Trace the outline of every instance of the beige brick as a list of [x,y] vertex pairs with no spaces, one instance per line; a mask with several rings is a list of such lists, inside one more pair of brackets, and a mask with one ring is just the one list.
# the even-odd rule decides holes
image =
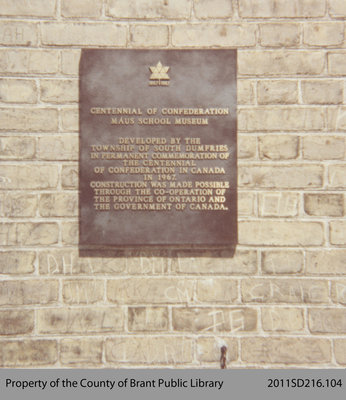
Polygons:
[[298,89],[296,81],[286,80],[263,80],[258,82],[257,90],[257,94],[258,104],[294,104],[298,102]]
[[344,279],[345,280],[332,281],[331,292],[331,296],[332,300],[334,303],[338,303],[344,305],[346,305],[346,280]]
[[81,50],[63,50],[61,54],[62,72],[64,74],[69,75],[73,75],[77,76],[79,72],[79,63],[81,54]]
[[23,339],[16,341],[0,341],[0,365],[3,367],[23,367],[32,368],[33,366],[54,365],[57,360],[58,356],[57,342],[54,340],[24,340]]
[[248,278],[242,280],[241,289],[243,302],[256,303],[329,303],[329,295],[328,282],[320,280],[301,280],[289,278],[285,279],[280,279]]
[[117,18],[134,19],[150,19],[154,18],[177,19],[187,19],[191,14],[192,0],[177,0],[173,1],[159,0],[151,0],[150,2],[139,0],[134,0],[130,2],[127,0],[106,0],[106,15]]
[[306,80],[301,82],[302,88],[302,98],[304,103],[309,104],[338,104],[342,103],[343,99],[343,81],[329,80]]
[[2,165],[0,168],[0,174],[2,177],[2,182],[0,182],[0,187],[3,189],[45,189],[54,188],[57,186],[58,178],[58,171],[56,166],[41,165],[39,166],[29,165],[25,166],[15,165]]
[[127,260],[123,257],[111,257],[107,257],[107,254],[103,253],[104,257],[79,257],[78,250],[54,250],[52,249],[48,251],[41,251],[39,254],[39,272],[43,275],[51,275],[62,274],[66,276],[82,274],[83,275],[106,274],[108,275],[124,273],[126,269],[126,264]]
[[27,246],[46,245],[55,244],[58,242],[59,232],[59,226],[55,223],[17,223],[17,241],[19,245]]
[[36,215],[37,203],[37,195],[28,195],[25,193],[21,193],[9,192],[8,194],[4,193],[0,193],[0,217],[33,217]]
[[254,215],[255,199],[255,194],[250,192],[239,192],[238,195],[238,215],[241,216],[249,216]]
[[165,303],[191,303],[193,296],[194,281],[189,279],[165,278],[150,278],[146,279],[140,278],[126,278],[124,279],[108,280],[107,285],[107,297],[109,301],[121,304],[144,304],[148,303],[152,304]]
[[304,194],[304,208],[305,212],[309,215],[316,216],[343,216],[344,210],[344,200],[342,194]]
[[62,0],[61,5],[61,13],[63,17],[100,17],[102,10],[102,0]]
[[241,221],[238,226],[239,242],[241,244],[253,245],[304,246],[322,245],[324,241],[323,228],[322,224],[317,222],[287,221]]
[[198,274],[248,274],[252,274],[256,273],[257,267],[257,261],[256,252],[251,250],[245,250],[237,249],[233,255],[232,251],[223,250],[199,252],[198,257],[194,257],[188,252],[179,251],[177,258],[172,266],[173,271],[177,273]]
[[332,46],[341,45],[344,40],[344,25],[342,22],[338,22],[332,21],[334,22],[308,23],[304,24],[304,37],[303,42],[308,45],[315,46]]
[[208,278],[208,279],[197,280],[197,302],[215,302],[231,304],[238,300],[238,281],[234,279],[220,278]]
[[317,75],[323,73],[325,62],[325,58],[323,53],[318,51],[304,51],[282,50],[268,51],[249,50],[238,52],[238,69],[239,75],[268,75],[279,76],[286,75],[290,76],[295,75]]
[[22,50],[0,49],[0,72],[3,73],[38,74],[55,74],[58,70],[58,52],[54,51],[39,49],[41,50],[34,50],[24,49]]
[[317,188],[322,187],[323,181],[323,169],[321,166],[311,165],[279,166],[278,164],[271,166],[240,166],[238,174],[239,184],[240,187],[263,188],[270,188],[274,189],[285,188]]
[[66,135],[59,137],[46,136],[38,138],[38,143],[37,158],[44,160],[61,160],[74,161],[78,160],[78,148],[79,144],[78,140],[78,136],[70,135]]
[[346,131],[346,107],[342,106],[338,106],[340,107],[329,107],[327,110],[327,119],[328,123],[327,125],[328,131]]
[[238,158],[243,159],[249,159],[254,158],[256,157],[257,139],[254,137],[245,136],[241,136],[239,137],[238,138],[238,148],[237,150],[238,154]]
[[[338,339],[334,340],[334,350],[335,358],[338,364],[345,365],[346,365],[346,339]],[[346,10],[345,13],[346,15]]]
[[57,110],[40,108],[1,108],[0,111],[0,118],[1,126],[0,130],[5,131],[25,131],[23,132],[32,131],[36,132],[43,131],[56,131],[58,128],[58,117]]
[[345,75],[346,73],[346,53],[334,53],[330,52],[329,54],[328,52],[328,65],[329,73],[332,75]]
[[[10,311],[6,311],[0,310],[0,335],[9,335],[24,334],[31,333],[34,328],[34,312],[29,310],[21,311],[12,310]],[[1,349],[0,352],[1,355]]]
[[255,92],[254,85],[255,85],[254,81],[248,80],[238,80],[237,83],[237,100],[238,104],[254,104],[255,100]]
[[3,205],[3,213],[0,209],[0,215],[2,214],[6,217],[33,217],[36,215],[37,205],[37,195],[31,195],[24,193],[10,193],[5,195],[4,194]]
[[298,157],[299,147],[299,142],[298,137],[292,136],[287,136],[270,135],[266,136],[261,136],[259,139],[259,155],[261,159],[266,160],[283,160],[294,159]]
[[92,279],[87,280],[72,280],[64,281],[62,291],[63,301],[68,304],[91,304],[103,301],[104,291],[104,286],[103,281]]
[[229,0],[218,0],[215,4],[215,0],[194,0],[194,6],[195,16],[200,19],[219,18],[228,18],[232,16],[232,2]]
[[78,101],[78,80],[56,80],[58,79],[52,80],[45,79],[40,81],[41,93],[41,101],[51,103],[60,103],[64,104],[69,103],[73,103]]
[[345,188],[346,184],[346,166],[344,165],[331,165],[328,170],[329,172],[329,185],[330,187],[339,188]]
[[241,109],[238,114],[238,129],[241,131],[247,131],[251,132],[256,131],[299,131],[303,130],[314,131],[318,131],[323,129],[325,125],[325,121],[324,110],[321,108],[278,108],[258,107],[260,108],[245,109]]
[[269,192],[265,193],[260,193],[259,198],[259,216],[268,216],[276,217],[283,216],[287,217],[299,215],[298,214],[299,197],[297,193],[281,192]]
[[12,280],[8,281],[0,281],[0,305],[16,305],[47,304],[56,303],[58,299],[58,280]]
[[136,25],[130,27],[130,41],[133,46],[143,47],[160,46],[168,46],[168,26],[160,25]]
[[261,255],[262,271],[266,274],[297,274],[302,272],[304,263],[304,257],[302,251],[278,250],[269,250],[267,251],[263,251]]
[[37,103],[37,91],[35,81],[31,80],[17,79],[0,79],[0,101],[7,103]]
[[227,331],[231,332],[244,331],[252,331],[256,330],[257,324],[257,314],[256,310],[248,308],[196,308],[191,307],[187,308],[173,308],[173,314],[172,318],[173,328],[175,331],[198,332],[214,332]]
[[299,46],[300,42],[300,28],[299,24],[286,23],[277,23],[259,24],[259,42],[262,46],[275,47],[295,47]]
[[3,137],[0,137],[0,160],[15,160],[30,159],[34,158],[35,154],[35,139],[28,137],[12,137],[7,136]]
[[83,339],[77,338],[79,339],[65,339],[61,340],[60,349],[60,359],[62,364],[67,366],[82,365],[93,365],[102,363],[102,349],[103,345],[101,340],[84,338]]
[[342,0],[329,0],[329,12],[331,16],[336,17],[341,17],[346,16],[346,5],[344,1]]
[[[5,246],[12,245],[16,244],[17,238],[17,231],[15,222],[10,223],[6,223],[0,222],[0,245]],[[7,195],[4,193],[0,193],[0,216],[7,216],[7,207],[6,209]],[[7,253],[0,253],[0,254],[4,254],[0,258],[6,262],[7,258]],[[4,267],[4,271],[11,270],[2,265],[0,267],[0,272],[2,269]],[[11,258],[9,252],[8,254],[9,259]],[[10,193],[8,196],[11,197]]]
[[[10,21],[0,21],[0,44],[8,46],[8,45],[15,46],[36,46],[38,42],[38,35],[37,24],[34,23]],[[1,3],[0,6],[1,9]]]
[[306,273],[316,275],[342,275],[346,274],[346,250],[339,249],[334,250],[308,251],[306,255]]
[[79,167],[75,166],[65,165],[67,166],[63,166],[62,171],[61,180],[62,178],[62,187],[64,188],[73,189],[77,189],[78,187],[78,180],[79,176],[78,173],[78,168]]
[[77,245],[78,244],[78,240],[79,228],[78,223],[72,222],[67,222],[62,224],[62,240],[63,244],[73,245]]
[[0,251],[0,274],[32,274],[35,270],[35,264],[34,266],[36,256],[34,251],[19,251]]
[[193,340],[187,337],[167,336],[161,337],[127,336],[106,340],[106,360],[110,362],[132,364],[145,364],[151,366],[155,364],[166,364],[173,365],[181,363],[190,363],[193,359]]
[[341,309],[323,308],[325,309],[319,308],[321,309],[311,309],[308,311],[309,321],[309,328],[312,333],[336,333],[345,334],[346,330],[346,309]]
[[283,332],[287,332],[302,331],[304,328],[304,314],[302,309],[296,308],[269,307],[271,308],[262,308],[262,326],[265,331]]
[[27,0],[18,0],[14,1],[10,0],[0,0],[1,15],[12,16],[18,16],[53,17],[55,14],[55,10],[56,0],[30,0],[29,4]]
[[326,339],[304,338],[291,338],[287,337],[275,338],[254,338],[245,338],[241,339],[241,357],[244,362],[271,364],[319,364],[326,363],[331,361],[331,346],[330,341]]
[[165,256],[161,257],[156,253],[151,254],[147,250],[142,252],[136,252],[133,254],[129,254],[129,256],[126,256],[126,263],[128,274],[153,275],[160,275],[165,274],[168,272],[171,260]]
[[265,18],[278,17],[290,18],[307,17],[320,17],[325,15],[326,7],[324,1],[318,0],[304,0],[287,2],[286,0],[243,0],[239,2],[239,13],[241,17],[248,17],[252,18],[261,17]]
[[168,309],[163,307],[129,307],[128,312],[128,325],[129,331],[167,331],[169,326]]
[[45,45],[60,45],[64,46],[68,45],[85,46],[126,46],[126,27],[119,25],[107,23],[52,23],[48,22],[41,25],[42,43]]
[[79,116],[78,109],[65,109],[61,111],[61,117],[62,127],[64,131],[71,131],[69,132],[75,131],[79,131]]
[[[326,160],[343,159],[345,154],[345,142],[344,138],[340,137],[322,136],[315,136],[301,138],[302,142],[303,154],[304,159],[313,160]],[[335,167],[331,166],[329,170],[330,171]]]
[[77,194],[73,193],[45,193],[40,196],[39,207],[39,211],[41,216],[46,217],[57,217],[78,216],[78,201]]
[[256,25],[220,24],[194,24],[192,25],[176,25],[173,27],[172,38],[172,45],[180,47],[203,46],[235,46],[239,47],[244,46],[254,46],[256,41],[255,35],[256,29]]
[[[57,51],[45,50],[41,49],[37,51],[33,51],[21,54],[22,53],[17,53],[18,57],[22,56],[24,63],[28,57],[27,64],[27,68],[29,73],[38,74],[52,74],[57,72],[59,68],[58,63],[59,63],[58,58],[59,56]],[[20,71],[16,70],[13,72],[27,72],[24,67],[24,71]],[[15,55],[13,58],[13,62],[17,61]],[[19,59],[19,64],[21,61]]]
[[0,223],[0,245],[5,246],[12,245],[16,244],[17,238],[16,225],[13,223]]
[[124,325],[124,319],[123,312],[120,308],[114,307],[89,307],[87,308],[66,308],[44,309],[39,309],[38,312],[37,328],[39,333],[59,333],[63,334],[76,333],[95,333],[121,331]]
[[346,244],[346,220],[341,220],[339,221],[334,221],[330,222],[330,240],[331,244],[339,245],[343,245]]
[[197,360],[200,362],[215,363],[219,366],[220,365],[221,351],[221,347],[226,347],[226,367],[233,361],[238,360],[238,344],[236,340],[228,337],[223,337],[218,336],[217,338],[213,337],[198,337],[197,342]]

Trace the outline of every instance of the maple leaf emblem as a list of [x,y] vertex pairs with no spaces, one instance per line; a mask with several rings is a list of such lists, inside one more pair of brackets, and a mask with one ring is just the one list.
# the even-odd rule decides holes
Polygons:
[[170,79],[167,73],[169,69],[169,67],[167,66],[163,66],[161,62],[160,61],[155,65],[157,66],[153,66],[149,67],[149,68],[151,72],[150,80],[168,80]]

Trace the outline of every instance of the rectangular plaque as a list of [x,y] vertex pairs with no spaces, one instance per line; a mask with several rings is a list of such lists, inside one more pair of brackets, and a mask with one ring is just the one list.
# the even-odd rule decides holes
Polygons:
[[236,50],[111,50],[87,49],[82,51],[80,66],[80,174],[79,178],[80,198],[80,245],[123,246],[189,246],[193,245],[210,246],[223,246],[234,245],[237,240],[237,182],[236,103]]

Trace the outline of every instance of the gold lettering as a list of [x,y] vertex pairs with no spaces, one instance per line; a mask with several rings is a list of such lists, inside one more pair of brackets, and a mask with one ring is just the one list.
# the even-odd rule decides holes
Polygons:
[[[103,164],[93,168],[94,172],[107,179],[90,181],[90,187],[93,192],[93,206],[96,211],[105,212],[143,211],[170,212],[174,210],[182,212],[186,210],[193,212],[203,211],[212,212],[228,211],[227,204],[230,186],[228,181],[218,180],[211,180],[211,176],[227,174],[223,163],[229,158],[229,147],[225,144],[217,144],[203,143],[201,137],[155,137],[122,136],[117,138],[115,143],[94,144],[90,145],[90,159]],[[133,124],[138,120],[138,124],[155,125],[171,124],[170,117],[132,117],[140,114],[140,109],[115,107],[97,107],[89,109],[91,113],[98,115],[116,114],[112,118],[113,124],[122,125]],[[189,115],[226,115],[228,109],[178,109],[161,109],[163,114],[172,115],[176,114],[180,125],[198,125],[209,118],[196,118]],[[121,181],[116,178],[112,179],[116,174],[134,178]],[[154,107],[147,110],[148,115],[158,115],[158,110]],[[191,175],[201,175],[200,179],[191,179]],[[219,164],[214,165],[213,159]],[[109,165],[109,160],[114,162]]]
[[208,118],[175,118],[175,125],[208,125]]
[[90,109],[90,113],[96,115],[142,115],[142,111],[140,108],[122,107],[93,107]]

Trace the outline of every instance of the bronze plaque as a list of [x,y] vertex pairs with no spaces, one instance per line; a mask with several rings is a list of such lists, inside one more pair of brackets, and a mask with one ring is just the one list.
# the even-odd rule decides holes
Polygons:
[[237,198],[236,89],[236,50],[111,50],[87,49],[82,51],[80,71],[80,245],[123,246],[225,246],[234,245],[237,240]]

